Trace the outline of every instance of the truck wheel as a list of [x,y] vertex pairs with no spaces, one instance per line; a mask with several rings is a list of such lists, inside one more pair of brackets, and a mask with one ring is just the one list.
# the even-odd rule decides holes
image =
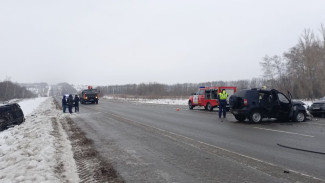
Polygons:
[[247,116],[239,115],[234,115],[237,120],[241,122],[245,121],[246,117]]
[[260,123],[262,120],[262,114],[258,111],[256,110],[252,112],[249,117],[250,122],[256,123]]
[[210,111],[214,110],[213,109],[210,103],[208,102],[206,106],[206,110]]
[[306,118],[306,116],[304,112],[302,111],[298,111],[294,117],[294,121],[299,122],[304,122]]
[[191,109],[192,111],[193,107],[192,102],[190,100],[188,103],[190,111]]

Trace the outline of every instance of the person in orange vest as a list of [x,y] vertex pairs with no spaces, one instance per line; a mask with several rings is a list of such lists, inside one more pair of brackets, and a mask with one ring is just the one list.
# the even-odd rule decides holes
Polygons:
[[221,117],[221,116],[223,112],[223,118],[226,118],[226,107],[228,94],[226,93],[225,89],[222,89],[222,92],[219,93],[219,118],[221,121],[222,123],[223,121]]

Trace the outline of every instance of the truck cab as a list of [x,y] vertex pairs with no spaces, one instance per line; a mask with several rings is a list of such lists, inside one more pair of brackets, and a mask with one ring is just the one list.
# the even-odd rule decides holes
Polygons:
[[81,105],[82,104],[90,103],[95,104],[95,103],[98,104],[99,98],[99,91],[97,89],[93,89],[92,86],[88,86],[88,89],[82,91],[80,98]]

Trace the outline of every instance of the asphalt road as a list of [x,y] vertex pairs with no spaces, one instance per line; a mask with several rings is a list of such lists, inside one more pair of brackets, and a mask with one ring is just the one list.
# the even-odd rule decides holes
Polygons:
[[[93,140],[97,149],[103,157],[107,159],[127,182],[257,182],[325,182],[325,119],[315,119],[300,123],[288,122],[279,122],[272,120],[267,120],[260,124],[251,124],[247,122],[237,122],[231,114],[227,113],[227,120],[223,122],[218,121],[216,111],[208,112],[201,109],[188,110],[186,106],[147,104],[133,103],[125,101],[117,101],[101,99],[99,104],[80,105],[80,112],[71,116],[81,129],[87,133],[87,137]],[[180,106],[179,112],[175,109]]]

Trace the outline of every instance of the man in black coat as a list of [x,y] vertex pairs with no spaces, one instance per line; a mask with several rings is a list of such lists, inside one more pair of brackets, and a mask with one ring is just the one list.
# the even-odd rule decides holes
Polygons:
[[62,103],[63,113],[67,112],[66,111],[66,109],[67,103],[66,96],[63,96]]
[[68,105],[69,109],[69,113],[71,114],[72,112],[72,108],[74,104],[73,96],[70,94],[67,100]]
[[75,105],[75,112],[79,112],[79,104],[80,98],[77,96],[79,95],[75,95],[74,101]]

